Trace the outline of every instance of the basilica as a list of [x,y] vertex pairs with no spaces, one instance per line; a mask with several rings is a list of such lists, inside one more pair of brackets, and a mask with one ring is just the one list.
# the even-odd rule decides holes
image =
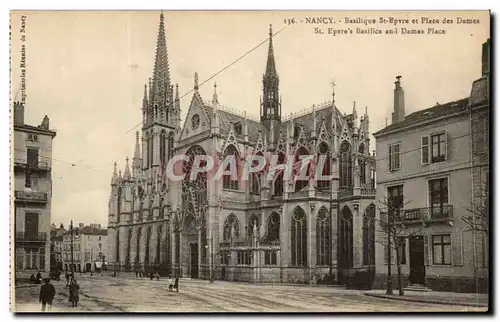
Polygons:
[[[200,96],[198,75],[194,75],[194,86],[190,105],[186,106],[185,121],[181,123],[179,88],[170,77],[163,12],[160,18],[153,77],[145,86],[142,107],[142,130],[136,133],[135,151],[131,162],[127,159],[123,171],[115,168],[112,176],[108,223],[108,267],[114,270],[134,272],[158,272],[162,275],[216,280],[289,283],[323,283],[327,280],[342,283],[358,271],[371,270],[375,263],[375,229],[373,219],[375,215],[375,155],[370,153],[369,119],[366,107],[359,115],[355,104],[345,109],[351,114],[340,112],[336,105],[334,92],[330,101],[314,105],[300,113],[284,116],[278,70],[273,47],[273,31],[269,29],[268,52],[262,83],[260,120],[253,120],[244,113],[221,106],[216,89],[212,98],[207,101]],[[252,173],[247,181],[224,174],[218,181],[198,171],[193,181],[189,179],[196,155],[208,155],[219,160],[230,154],[241,161],[248,153],[277,155],[280,165],[304,155],[327,158],[321,173],[333,179],[327,180],[285,178],[281,172],[270,179],[266,172]],[[184,180],[170,180],[165,167],[171,157],[179,155],[187,156],[182,162],[182,170],[186,175]]]

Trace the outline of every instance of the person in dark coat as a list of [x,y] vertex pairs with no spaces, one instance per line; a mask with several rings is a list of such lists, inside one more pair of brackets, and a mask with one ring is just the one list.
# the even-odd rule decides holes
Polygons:
[[39,300],[42,304],[42,312],[49,311],[51,310],[52,302],[54,298],[56,292],[54,287],[50,282],[50,278],[45,278],[44,280],[44,284],[42,285],[40,289]]
[[79,286],[76,280],[77,279],[73,279],[69,287],[69,302],[71,302],[71,306],[75,308],[78,304],[79,300]]

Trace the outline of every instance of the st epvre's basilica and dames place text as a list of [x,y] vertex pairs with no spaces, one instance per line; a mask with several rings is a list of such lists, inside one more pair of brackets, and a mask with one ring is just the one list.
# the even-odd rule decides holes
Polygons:
[[[336,28],[332,27],[324,29],[320,27],[313,28],[315,34],[343,35],[360,34],[391,34],[414,35],[422,34],[441,35],[446,34],[446,30],[436,26],[438,25],[467,24],[479,24],[479,19],[464,18],[460,17],[452,18],[433,18],[429,17],[409,18],[381,17],[377,19],[373,18],[360,18],[362,17],[352,18],[346,17],[336,22],[334,18],[325,19],[315,18],[305,18],[306,23],[332,24],[355,25],[364,25],[364,27],[348,28]],[[384,25],[384,27],[390,27],[381,29],[379,25]],[[421,25],[427,25],[426,28]]]

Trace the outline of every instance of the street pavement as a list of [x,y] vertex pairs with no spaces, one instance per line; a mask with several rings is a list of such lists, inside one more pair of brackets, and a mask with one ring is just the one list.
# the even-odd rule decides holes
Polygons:
[[[217,281],[213,283],[201,280],[180,279],[180,293],[168,291],[167,280],[153,281],[145,278],[125,277],[112,278],[107,276],[77,277],[80,287],[80,303],[78,308],[70,308],[64,281],[53,281],[57,293],[53,305],[52,312],[218,312],[410,312],[430,311],[434,312],[485,311],[484,308],[399,301],[369,297],[363,294],[363,291],[349,290],[339,287],[326,287],[303,285],[264,285]],[[38,301],[39,284],[15,289],[15,312],[37,312],[41,310]]]

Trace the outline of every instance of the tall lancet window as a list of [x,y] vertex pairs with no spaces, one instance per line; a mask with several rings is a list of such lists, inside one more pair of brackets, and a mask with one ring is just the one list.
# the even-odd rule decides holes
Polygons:
[[347,141],[343,141],[340,147],[340,188],[347,189],[352,187],[352,166],[351,145]]
[[293,214],[292,220],[291,243],[291,249],[292,253],[291,260],[291,264],[294,266],[307,266],[307,218],[305,213],[303,209],[297,206]]
[[330,214],[324,206],[318,213],[316,220],[316,241],[317,263],[318,266],[325,266],[331,264],[331,248],[332,244],[331,239],[331,227]]
[[[324,142],[319,145],[318,151],[319,149],[318,158],[318,163],[317,174],[320,170],[323,177],[329,177],[331,174],[331,159],[328,150],[328,145]],[[330,190],[330,180],[321,178],[323,179],[317,181],[317,189],[320,191]],[[321,158],[321,163],[320,161]]]
[[360,144],[358,151],[362,156],[360,158],[358,162],[360,171],[360,183],[362,184],[366,184],[366,161],[364,158],[364,144]]
[[150,132],[148,142],[148,163],[149,167],[152,167],[153,163],[153,134],[154,133]]
[[166,162],[166,133],[163,129],[160,134],[160,164],[163,168],[163,166]]
[[173,157],[174,143],[174,136],[173,132],[170,132],[168,136],[168,158],[167,162]]
[[[281,196],[283,195],[283,191],[284,185],[283,186],[284,171],[277,170],[274,174],[278,174],[274,182],[274,196]],[[277,165],[285,164],[286,160],[285,159],[285,155],[281,153],[278,156],[278,160]]]
[[239,186],[238,183],[238,163],[239,155],[236,149],[233,145],[229,145],[226,149],[224,158],[229,161],[226,163],[224,171],[227,172],[228,170],[231,174],[223,174],[223,188],[231,190],[238,190]]

